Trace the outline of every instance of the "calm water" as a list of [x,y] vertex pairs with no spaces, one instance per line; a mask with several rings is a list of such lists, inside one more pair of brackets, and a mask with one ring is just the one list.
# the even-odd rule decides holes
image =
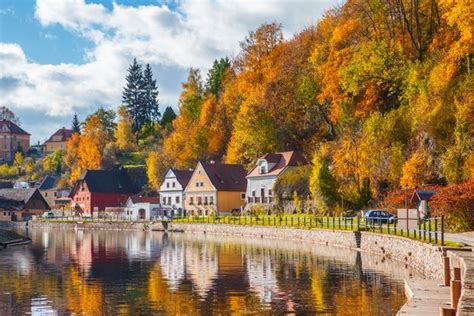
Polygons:
[[390,315],[395,313],[405,302],[402,279],[411,273],[405,267],[352,251],[299,242],[267,240],[250,240],[241,238],[177,233],[100,231],[48,230],[36,228],[27,232],[32,239],[32,245],[0,250],[0,315],[35,314],[84,314],[88,315],[111,314],[178,314],[182,315],[285,314]]

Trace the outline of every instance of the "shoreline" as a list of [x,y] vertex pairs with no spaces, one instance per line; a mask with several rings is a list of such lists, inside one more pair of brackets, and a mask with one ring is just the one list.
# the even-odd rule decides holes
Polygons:
[[[385,235],[371,232],[343,231],[323,229],[312,229],[260,226],[248,226],[225,224],[168,223],[164,225],[160,222],[97,223],[89,222],[30,222],[29,227],[33,228],[37,227],[69,229],[133,230],[158,231],[165,231],[175,233],[187,233],[205,235],[235,236],[257,238],[263,240],[270,240],[275,239],[293,241],[303,241],[311,244],[321,244],[342,249],[348,249],[378,256],[383,260],[388,259],[411,268],[426,279],[418,278],[419,280],[405,279],[405,288],[407,301],[400,310],[398,314],[424,314],[431,313],[449,300],[449,287],[439,287],[444,275],[443,261],[449,248],[427,244],[422,242],[399,236]],[[416,303],[421,299],[417,293],[423,293],[437,298],[429,306]],[[415,295],[407,295],[414,292],[417,288]]]
[[30,239],[19,234],[12,230],[1,228],[0,229],[0,250],[9,247],[14,246],[25,245],[31,243]]

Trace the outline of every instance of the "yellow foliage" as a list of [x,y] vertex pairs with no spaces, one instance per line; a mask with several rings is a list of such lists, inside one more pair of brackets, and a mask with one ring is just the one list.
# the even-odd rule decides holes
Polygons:
[[130,150],[134,150],[135,148],[134,137],[132,127],[132,122],[128,111],[125,106],[120,106],[118,110],[119,119],[115,131],[115,136],[116,142],[118,149],[125,151]]
[[405,163],[403,167],[402,176],[400,180],[400,185],[403,187],[414,188],[421,184],[431,176],[430,165],[430,159],[427,153],[421,150],[419,150],[414,153],[411,156]]

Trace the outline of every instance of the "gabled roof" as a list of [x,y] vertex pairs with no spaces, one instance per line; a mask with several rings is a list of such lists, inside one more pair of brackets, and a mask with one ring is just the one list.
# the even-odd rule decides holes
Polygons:
[[232,191],[245,192],[247,184],[246,178],[246,172],[242,165],[234,164],[208,163],[202,161],[198,162],[203,166],[204,171],[205,171],[214,187],[219,191]]
[[48,190],[54,188],[58,179],[57,177],[46,175],[41,182],[38,188],[40,191],[44,190]]
[[[65,129],[67,128],[63,127],[59,129],[54,133],[50,137],[45,143],[52,142],[62,142],[66,141],[71,137],[74,132],[74,130],[70,129]],[[55,137],[58,136],[61,138],[58,140],[53,140],[54,136]]]
[[193,172],[192,170],[187,170],[171,169],[171,170],[174,174],[175,175],[178,182],[179,182],[183,189],[186,187],[190,180],[192,176]]
[[269,176],[277,176],[283,172],[287,167],[292,166],[299,166],[308,164],[307,160],[302,156],[301,152],[295,151],[286,151],[288,152],[272,153],[268,153],[263,156],[258,160],[263,159],[270,163],[276,164],[264,174],[260,174],[257,165],[248,173],[248,177]]
[[138,203],[142,203],[159,204],[160,202],[160,198],[158,197],[150,197],[142,196],[137,194],[130,197],[130,199],[134,204]]
[[34,189],[0,189],[0,207],[13,204],[21,206],[26,205],[31,198],[34,194],[37,189],[32,188]]
[[13,134],[22,135],[31,135],[16,124],[8,120],[0,120],[0,132],[3,132],[4,127],[7,127],[8,131]]
[[424,200],[428,201],[431,200],[432,196],[436,194],[436,191],[434,190],[419,190],[417,189],[416,191],[415,189],[411,198],[411,202],[413,202],[414,198],[416,198],[420,201]]
[[127,172],[124,168],[115,168],[111,170],[88,170],[84,171],[77,181],[71,193],[71,197],[77,190],[81,182],[85,182],[90,192],[97,193],[106,193],[129,194],[137,193],[137,189],[132,182]]

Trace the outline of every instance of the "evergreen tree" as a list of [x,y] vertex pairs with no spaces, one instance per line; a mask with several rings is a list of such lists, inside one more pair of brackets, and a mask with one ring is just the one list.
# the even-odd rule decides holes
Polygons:
[[143,106],[144,114],[144,124],[149,125],[159,120],[160,116],[158,97],[159,92],[156,84],[156,80],[153,77],[152,68],[151,70],[150,64],[147,64],[144,70],[143,77],[144,81],[145,91],[144,108]]
[[177,116],[173,109],[169,106],[165,108],[165,110],[161,119],[161,120],[160,124],[164,127],[166,127],[172,123],[172,122]]
[[74,113],[73,119],[72,122],[72,130],[75,132],[80,134],[80,125],[81,125],[79,120],[78,117],[77,113]]
[[138,132],[144,123],[144,115],[143,111],[144,101],[146,99],[146,95],[145,82],[143,78],[142,67],[137,61],[135,57],[133,61],[128,70],[128,74],[126,77],[126,85],[123,90],[122,98],[123,104],[127,107],[129,112],[132,119],[132,127],[134,132],[137,136],[137,142],[138,140]]
[[230,60],[226,57],[219,60],[215,60],[212,67],[209,71],[207,75],[206,92],[211,93],[218,97],[220,93],[223,83],[225,75],[227,69],[230,65]]

